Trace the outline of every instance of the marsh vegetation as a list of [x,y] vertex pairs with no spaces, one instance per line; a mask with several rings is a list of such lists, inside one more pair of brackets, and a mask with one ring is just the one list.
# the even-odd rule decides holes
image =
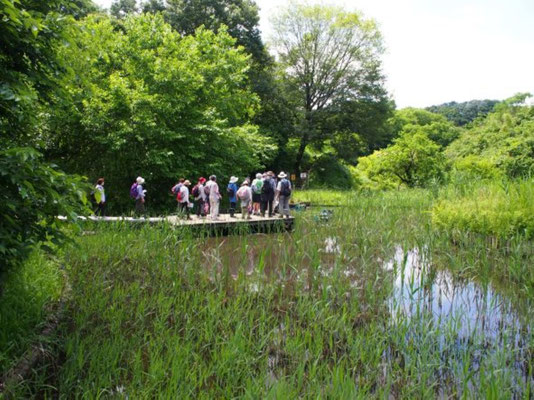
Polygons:
[[98,227],[89,235],[80,236],[60,256],[71,287],[66,321],[61,325],[50,364],[37,370],[33,378],[12,389],[15,393],[77,396],[182,397],[282,397],[317,396],[341,398],[391,395],[404,398],[438,396],[473,396],[480,393],[497,397],[528,397],[531,393],[533,340],[530,305],[534,283],[530,269],[534,259],[530,243],[521,232],[509,236],[506,242],[495,242],[480,234],[459,235],[432,227],[430,211],[436,201],[431,190],[412,190],[370,194],[344,193],[343,207],[336,207],[329,222],[316,218],[319,208],[298,214],[295,232],[219,237],[195,236],[168,226],[133,229],[122,225]]

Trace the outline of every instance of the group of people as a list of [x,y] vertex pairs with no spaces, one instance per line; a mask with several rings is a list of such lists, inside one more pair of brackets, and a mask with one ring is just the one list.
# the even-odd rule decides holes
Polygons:
[[[243,219],[250,219],[252,214],[271,217],[277,208],[281,218],[285,217],[289,218],[289,202],[292,190],[292,186],[285,172],[280,172],[277,177],[272,171],[257,173],[255,179],[245,178],[239,186],[239,177],[232,176],[226,188],[226,192],[229,198],[230,207],[229,214],[234,219],[239,201]],[[179,214],[188,220],[193,209],[198,217],[208,217],[216,221],[219,216],[219,207],[222,197],[216,175],[211,175],[207,181],[203,176],[199,178],[196,184],[191,189],[191,181],[181,178],[170,190],[176,198]],[[145,198],[147,192],[144,188],[145,180],[139,176],[130,188],[130,195],[135,201],[135,210],[138,215],[145,214]],[[104,179],[100,178],[97,182],[93,192],[97,206],[95,210],[95,215],[103,216],[106,202],[104,187]]]

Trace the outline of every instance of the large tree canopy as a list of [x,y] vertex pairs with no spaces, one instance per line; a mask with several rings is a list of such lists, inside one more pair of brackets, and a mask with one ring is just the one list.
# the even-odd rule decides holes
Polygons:
[[[379,69],[382,46],[382,39],[374,21],[364,18],[359,12],[346,12],[342,8],[316,5],[312,6],[292,3],[273,19],[273,45],[288,74],[292,87],[299,99],[301,114],[300,125],[297,130],[297,136],[299,140],[299,148],[296,155],[295,170],[299,171],[306,147],[316,138],[321,135],[315,117],[318,112],[335,103],[363,98],[373,99],[373,92],[362,90],[371,77],[376,82],[376,73]],[[378,82],[382,79],[379,73]]]
[[51,157],[69,170],[82,172],[93,179],[101,175],[106,176],[110,198],[115,205],[121,202],[126,208],[128,186],[139,174],[147,178],[153,204],[166,202],[169,185],[180,176],[192,177],[214,173],[224,176],[248,173],[274,157],[275,149],[268,140],[258,135],[256,127],[248,123],[258,106],[258,98],[249,91],[247,84],[248,57],[242,50],[235,47],[235,40],[222,30],[217,34],[204,29],[197,30],[196,34],[182,37],[164,22],[161,15],[142,14],[127,17],[121,25],[121,29],[116,29],[113,21],[106,17],[90,17],[82,22],[74,44],[65,47],[61,54],[71,65],[74,74],[65,78],[64,84],[71,97],[59,100],[49,120],[50,131],[48,138]]
[[460,135],[461,129],[455,126],[442,115],[433,113],[422,109],[410,108],[406,108],[401,110],[396,111],[390,123],[394,136],[398,136],[403,132],[424,132],[430,139],[444,147],[447,146]]

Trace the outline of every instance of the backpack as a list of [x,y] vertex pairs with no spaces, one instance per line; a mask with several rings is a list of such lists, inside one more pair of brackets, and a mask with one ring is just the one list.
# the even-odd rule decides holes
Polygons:
[[291,190],[290,185],[288,180],[285,179],[281,181],[281,186],[280,195],[287,197],[289,197],[291,194]]
[[182,202],[183,201],[183,197],[184,197],[183,193],[180,189],[177,194],[176,199],[178,202]]
[[178,195],[178,194],[180,191],[182,184],[180,183],[178,183],[172,187],[171,190],[171,191],[174,195]]
[[135,182],[131,185],[130,192],[130,197],[134,199],[136,199],[138,195],[138,189],[137,191],[138,186],[137,182]]
[[210,194],[211,185],[205,185],[204,188],[204,192],[206,196],[209,196]]
[[240,200],[244,201],[248,201],[250,198],[250,194],[246,187],[241,187],[237,192],[237,196]]
[[263,185],[261,191],[262,194],[266,194],[268,195],[272,193],[273,193],[274,190],[273,189],[272,184],[270,179],[265,179],[267,180],[263,181]]
[[254,184],[253,184],[252,188],[255,194],[261,194],[262,189],[263,185],[263,181],[260,179],[256,179]]
[[235,191],[234,187],[229,184],[227,188],[227,192],[229,197],[231,197],[231,198],[235,196]]
[[198,198],[200,194],[199,187],[198,183],[197,185],[194,186],[192,190],[192,194],[194,198]]

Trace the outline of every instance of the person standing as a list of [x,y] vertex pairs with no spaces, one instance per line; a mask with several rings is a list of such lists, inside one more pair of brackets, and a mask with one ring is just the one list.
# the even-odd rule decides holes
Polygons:
[[209,181],[206,185],[207,189],[209,193],[210,214],[210,218],[217,221],[219,213],[219,204],[221,197],[215,175],[211,175]]
[[189,180],[185,180],[181,186],[180,188],[179,199],[180,197],[179,204],[179,213],[180,217],[187,219],[190,219],[189,212],[190,205],[189,196],[189,187],[191,184]]
[[192,195],[194,199],[196,208],[196,213],[197,217],[205,217],[206,213],[206,206],[207,194],[206,196],[204,185],[206,181],[205,177],[200,177],[197,184],[193,187],[192,191]]
[[274,197],[274,192],[275,188],[273,185],[272,180],[269,174],[265,173],[263,177],[263,183],[261,195],[261,214],[263,218],[268,210],[268,217],[272,217],[272,209]]
[[183,185],[185,180],[184,178],[180,178],[178,182],[171,188],[171,193],[175,196],[177,203],[177,208],[179,211],[180,207],[180,202],[181,192],[180,190]]
[[95,215],[100,215],[98,216],[104,217],[105,215],[105,211],[106,199],[104,187],[104,178],[99,178],[96,183],[94,191],[94,196],[97,207],[95,211],[94,210]]
[[279,180],[277,187],[277,192],[279,199],[279,210],[280,218],[284,218],[284,214],[288,219],[290,215],[289,212],[289,202],[292,190],[291,183],[287,178],[287,175],[282,171],[278,176]]
[[252,182],[251,188],[252,192],[253,214],[256,215],[260,215],[261,196],[261,192],[263,184],[262,175],[261,173],[257,173],[255,178]]
[[234,176],[232,176],[227,187],[227,192],[229,197],[230,207],[230,217],[234,217],[235,212],[237,204],[237,199],[236,194],[238,190],[237,184],[236,183],[238,182],[238,178]]
[[138,176],[136,180],[136,185],[135,189],[136,195],[135,199],[136,199],[135,209],[138,216],[146,214],[145,213],[145,203],[146,191],[143,187],[145,181],[142,177]]
[[245,180],[237,192],[237,197],[241,200],[242,219],[251,219],[249,212],[251,208],[252,198],[252,191],[249,185],[249,181]]

